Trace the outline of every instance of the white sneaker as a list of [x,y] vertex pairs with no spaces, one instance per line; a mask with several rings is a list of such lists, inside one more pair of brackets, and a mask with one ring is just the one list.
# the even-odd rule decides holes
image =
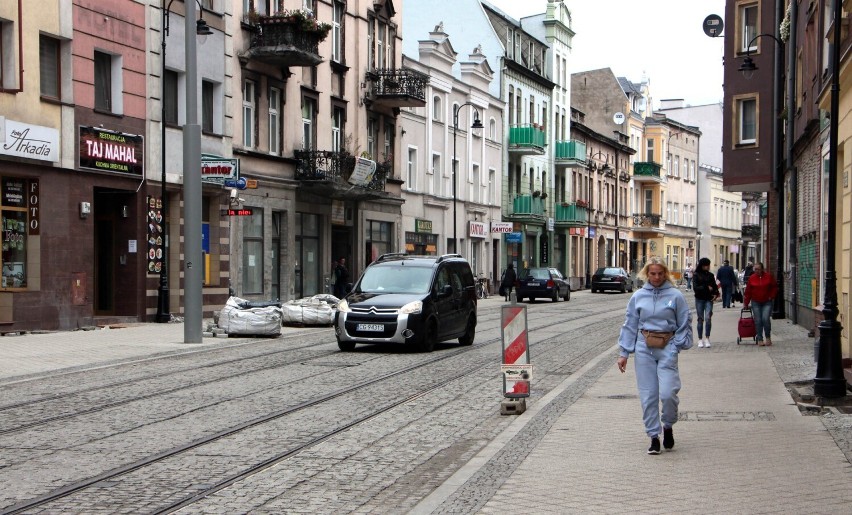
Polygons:
[[705,338],[704,342],[704,346],[707,348],[710,348],[711,346],[709,339],[710,338]]
[[699,339],[698,343],[698,347],[701,348],[705,347],[704,346],[704,341],[703,339]]

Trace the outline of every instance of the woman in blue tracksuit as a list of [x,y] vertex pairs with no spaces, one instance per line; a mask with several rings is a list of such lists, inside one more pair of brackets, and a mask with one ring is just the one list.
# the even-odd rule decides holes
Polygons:
[[[678,352],[692,347],[693,339],[690,310],[683,295],[671,282],[668,268],[662,258],[652,257],[639,273],[639,278],[645,281],[645,285],[633,295],[628,304],[625,321],[620,332],[619,343],[620,349],[617,364],[620,371],[624,374],[629,354],[635,354],[635,368],[646,433],[652,440],[647,454],[660,454],[660,434],[663,434],[663,446],[668,450],[675,446],[672,427],[677,420],[678,412],[678,395],[681,385],[678,369]],[[660,416],[660,403],[662,403],[662,416]]]

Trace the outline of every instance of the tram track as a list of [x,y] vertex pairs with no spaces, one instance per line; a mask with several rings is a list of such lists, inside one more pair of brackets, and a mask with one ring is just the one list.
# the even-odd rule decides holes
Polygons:
[[[168,460],[260,425],[266,424],[293,414],[387,381],[439,363],[469,352],[479,350],[499,341],[499,338],[490,338],[479,342],[472,347],[449,349],[437,356],[431,355],[426,359],[414,364],[298,404],[223,430],[180,446],[174,447],[68,485],[4,509],[3,513],[22,513],[35,508],[51,505],[62,499],[78,494],[95,485],[113,482],[118,478],[148,466]],[[351,420],[332,430],[323,432],[297,446],[288,449],[242,470],[238,473],[229,475],[218,480],[203,494],[197,492],[160,510],[165,511],[174,510],[193,502],[193,500],[210,494],[238,481],[242,478],[274,465],[302,451],[390,410],[415,398],[472,374],[480,373],[484,367],[493,366],[494,358],[484,358],[478,365],[419,389],[413,393],[401,397],[378,409]],[[585,317],[588,313],[580,313],[573,317],[530,327],[530,333],[550,329]],[[576,328],[565,332],[560,332],[530,346],[539,346],[539,355],[543,355],[546,347],[570,332],[577,332]],[[545,312],[529,317],[535,319],[552,318]],[[582,353],[573,359],[580,364],[586,358],[586,353]],[[592,326],[597,322],[589,322],[584,328]]]

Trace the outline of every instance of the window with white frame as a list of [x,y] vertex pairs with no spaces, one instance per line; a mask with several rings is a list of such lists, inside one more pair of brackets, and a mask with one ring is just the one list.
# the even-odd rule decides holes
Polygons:
[[255,105],[256,100],[255,91],[255,83],[250,80],[245,80],[243,84],[242,114],[243,136],[243,145],[247,148],[253,148],[256,146],[255,135]]
[[215,85],[211,82],[206,80],[202,80],[201,97],[202,102],[201,117],[201,127],[203,132],[210,133],[214,133],[214,91]]
[[470,200],[473,202],[480,202],[481,190],[481,183],[480,168],[479,164],[474,163],[472,166],[472,182]]
[[310,96],[304,95],[302,97],[302,105],[303,143],[303,149],[310,150],[314,149],[315,143],[316,120],[317,104],[316,99]]
[[263,286],[264,255],[263,248],[263,209],[255,206],[252,210],[252,215],[240,217],[243,231],[243,246],[242,265],[243,293],[250,294],[263,294]]
[[649,162],[653,162],[654,160],[654,140],[652,139],[647,139],[646,156],[646,161]]
[[496,122],[494,118],[491,118],[489,122],[489,139],[493,141],[496,141],[497,137],[496,128]]
[[666,203],[666,214],[665,218],[667,223],[671,223],[672,219],[671,220],[672,208],[672,204],[673,203],[670,202]]
[[371,160],[377,160],[378,158],[376,151],[377,149],[377,139],[378,123],[375,118],[369,118],[367,122],[367,151],[369,155]]
[[432,181],[432,194],[439,196],[443,196],[443,191],[442,187],[443,183],[443,174],[441,162],[441,155],[433,152],[432,157],[432,172],[434,175]]
[[396,130],[393,124],[393,120],[389,118],[384,118],[384,151],[382,157],[382,162],[388,163],[392,163],[393,159],[394,139]]
[[343,150],[344,143],[343,138],[345,131],[344,124],[345,126],[345,108],[338,106],[334,106],[332,109],[332,150],[335,152],[339,152]]
[[114,55],[95,50],[93,58],[94,64],[95,109],[116,114],[123,114],[121,93],[123,89],[122,76],[122,58],[118,55]]
[[644,192],[644,214],[647,215],[653,214],[653,191],[647,188]]
[[496,205],[496,170],[490,167],[489,171],[488,184],[487,203],[491,205]]
[[740,52],[744,53],[748,51],[754,52],[757,48],[757,42],[754,37],[758,34],[758,12],[759,8],[757,2],[749,4],[741,5],[738,11],[740,28],[739,32],[740,42]]
[[406,168],[406,186],[408,190],[416,191],[417,187],[416,183],[417,171],[417,149],[414,147],[408,147],[408,156]]
[[442,104],[440,96],[436,95],[433,97],[432,116],[433,121],[438,122],[443,122]]
[[755,144],[757,137],[757,99],[753,97],[741,98],[736,100],[737,112],[737,130],[738,128],[737,141],[738,144]]
[[690,162],[689,175],[689,180],[693,182],[695,182],[695,173],[696,175],[695,166],[695,160],[691,160]]
[[695,206],[690,206],[689,213],[689,224],[687,224],[691,227],[695,227]]
[[335,0],[333,4],[332,20],[331,23],[332,27],[331,31],[332,39],[331,41],[332,45],[331,60],[337,62],[342,62],[343,58],[343,49],[342,34],[345,8],[343,3]]
[[17,89],[17,60],[17,38],[15,34],[15,25],[12,21],[0,20],[0,88],[7,89]]
[[282,125],[281,120],[281,90],[277,88],[271,87],[269,91],[268,121],[269,153],[275,155],[280,153],[280,147],[281,129]]
[[679,170],[680,156],[676,155],[673,157],[673,161],[672,176],[676,178],[679,177]]
[[[39,38],[40,82],[40,93],[42,97],[58,100],[60,97],[60,42],[55,38],[42,34]],[[2,45],[2,38],[0,38],[0,45]]]

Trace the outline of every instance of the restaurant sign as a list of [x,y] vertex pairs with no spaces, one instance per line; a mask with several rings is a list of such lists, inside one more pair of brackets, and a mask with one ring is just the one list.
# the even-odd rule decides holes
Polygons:
[[143,176],[144,148],[144,137],[140,135],[127,134],[94,127],[79,126],[79,168],[106,172],[127,174],[139,176]]

